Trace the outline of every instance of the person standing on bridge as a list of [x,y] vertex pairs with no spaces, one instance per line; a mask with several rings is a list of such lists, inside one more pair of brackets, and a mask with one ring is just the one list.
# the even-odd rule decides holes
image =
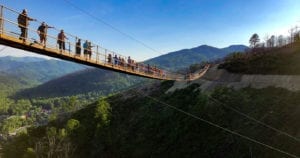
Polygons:
[[86,40],[83,45],[83,48],[84,52],[83,50],[84,54],[84,56],[87,60],[88,54],[88,41]]
[[147,73],[150,73],[150,69],[151,69],[149,64],[147,64]]
[[108,59],[108,63],[111,64],[112,64],[112,55],[110,54],[108,54],[108,58],[106,59]]
[[50,28],[55,28],[50,26],[49,27],[46,23],[45,25],[45,22],[41,22],[43,23],[38,27],[38,31],[37,29],[40,39],[40,43],[44,45],[44,47],[46,46],[47,34],[47,29]]
[[76,54],[74,55],[79,56],[81,55],[81,39],[77,39],[79,40],[76,42],[76,47],[75,51],[76,49]]
[[116,54],[114,57],[114,65],[118,65],[118,58]]
[[89,59],[91,59],[92,53],[92,47],[93,47],[90,41],[89,40],[88,45],[87,49],[89,49],[87,51]]
[[127,67],[130,68],[132,63],[131,57],[129,56],[128,55],[127,62]]
[[59,45],[59,49],[62,50],[62,49],[65,50],[65,39],[68,39],[64,33],[64,29],[63,31],[62,29],[58,35],[57,42]]
[[29,17],[28,17],[26,9],[23,9],[22,13],[20,14],[19,15],[17,21],[18,19],[18,27],[20,28],[21,32],[19,39],[22,40],[24,41],[22,42],[25,42],[27,38],[28,34],[28,28],[27,28],[29,24],[29,21],[35,21],[37,20]]

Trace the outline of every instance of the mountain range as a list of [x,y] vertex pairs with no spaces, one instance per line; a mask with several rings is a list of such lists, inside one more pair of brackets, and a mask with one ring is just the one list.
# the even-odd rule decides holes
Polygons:
[[184,49],[177,51],[171,52],[161,56],[153,58],[147,61],[147,63],[158,65],[164,68],[167,68],[172,70],[176,70],[188,67],[193,64],[200,63],[203,61],[208,61],[213,60],[224,57],[228,54],[234,52],[244,52],[248,47],[244,45],[233,45],[223,48],[218,48],[206,45],[201,45],[201,46],[189,49]]
[[[6,73],[7,75],[15,77],[19,82],[26,85],[30,88],[18,93],[18,96],[45,97],[50,97],[67,96],[81,94],[85,94],[90,92],[97,93],[104,95],[120,90],[133,85],[143,80],[139,78],[114,72],[97,69],[93,69],[74,63],[57,60],[48,60],[40,58],[28,57],[21,58],[11,57],[2,57],[0,60],[0,71]],[[203,45],[198,47],[171,52],[146,61],[148,63],[173,70],[177,70],[188,67],[192,64],[214,59],[221,58],[232,52],[242,51],[249,48],[243,45],[234,45],[221,49],[207,45]]]

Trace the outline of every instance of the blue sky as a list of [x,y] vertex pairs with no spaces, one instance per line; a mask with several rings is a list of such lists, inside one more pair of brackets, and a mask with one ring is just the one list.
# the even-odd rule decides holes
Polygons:
[[[165,53],[186,48],[190,48],[205,44],[221,48],[234,44],[243,44],[248,45],[249,38],[254,33],[258,33],[262,39],[267,34],[271,35],[273,34],[277,35],[286,33],[288,29],[296,25],[300,25],[300,0],[189,0],[70,0],[75,5],[112,25],[122,31],[145,43],[160,52],[155,52],[130,39],[74,8],[69,4],[63,0],[0,0],[0,4],[20,11],[25,7],[31,16],[45,22],[58,28],[62,28],[67,32],[92,41],[104,47],[122,54],[131,56],[140,61],[161,55],[160,53]],[[12,54],[11,49],[6,49],[1,55]],[[22,55],[31,55],[27,52],[21,52]]]

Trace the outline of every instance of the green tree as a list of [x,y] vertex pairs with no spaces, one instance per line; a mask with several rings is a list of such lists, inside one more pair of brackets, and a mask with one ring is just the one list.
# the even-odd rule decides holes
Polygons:
[[74,108],[75,107],[77,106],[78,102],[77,97],[75,96],[71,96],[73,97],[70,97],[69,101],[69,105]]
[[297,42],[299,42],[300,40],[300,32],[296,32],[298,33],[295,33],[294,37],[294,41]]
[[80,126],[80,122],[78,120],[74,119],[71,119],[67,121],[66,128],[67,132],[70,133],[74,130],[78,128]]
[[[23,133],[19,134],[21,135],[18,135],[12,139],[10,140],[12,141],[8,141],[3,145],[3,149],[2,152],[4,154],[0,156],[3,156],[5,158],[22,158],[24,154],[24,153],[30,145],[29,143],[29,139],[30,139],[28,135]],[[2,141],[1,144],[2,146]]]
[[1,124],[0,129],[1,127],[1,133],[6,134],[7,134],[14,131],[16,129],[22,126],[24,121],[24,120],[17,116],[12,116],[14,117],[10,117],[9,119],[4,120]]
[[254,33],[251,37],[249,41],[250,45],[250,47],[254,48],[258,46],[257,45],[260,41],[258,34]]
[[33,148],[27,148],[27,149],[24,155],[23,154],[23,158],[36,158],[37,156]]
[[13,102],[12,100],[8,98],[4,95],[1,95],[0,93],[0,106],[1,104],[0,109],[0,114],[7,114],[8,112],[9,107],[10,107]]
[[95,118],[99,119],[100,122],[99,123],[105,124],[109,123],[109,115],[110,111],[111,107],[110,109],[110,104],[103,98],[102,98],[97,102],[97,106],[95,110]]
[[19,100],[14,104],[11,105],[12,114],[21,115],[22,115],[29,111],[29,110],[32,106],[29,100],[22,99],[20,100]]
[[62,113],[63,112],[66,112],[75,111],[79,109],[78,103],[79,104],[78,100],[76,96],[73,96],[71,97],[66,101],[63,101],[61,108]]

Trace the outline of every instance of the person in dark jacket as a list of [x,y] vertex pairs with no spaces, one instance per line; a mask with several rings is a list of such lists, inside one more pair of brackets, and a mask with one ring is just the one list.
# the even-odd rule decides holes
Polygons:
[[88,41],[86,40],[83,45],[84,55],[84,56],[87,60],[88,54]]
[[108,63],[110,63],[111,65],[112,61],[112,55],[110,54],[108,54]]
[[59,49],[62,50],[62,49],[65,50],[65,39],[68,39],[64,33],[64,29],[63,31],[62,29],[58,35],[57,42],[59,45]]
[[24,41],[25,42],[27,38],[28,34],[28,28],[27,28],[29,24],[29,21],[35,21],[37,20],[29,17],[28,17],[26,9],[24,9],[20,15],[19,13],[18,20],[18,27],[20,28],[21,32],[19,39]]
[[118,65],[118,58],[116,54],[113,59],[114,59],[114,64],[117,65]]
[[88,47],[87,48],[88,50],[87,51],[89,59],[91,59],[92,53],[92,47],[93,47],[91,43],[92,42],[88,42]]
[[81,54],[81,39],[77,39],[79,40],[76,42],[76,50],[75,48],[76,52],[76,56],[80,56]]
[[38,27],[38,31],[37,29],[40,39],[40,43],[44,45],[45,46],[46,46],[47,34],[47,29],[50,28],[55,28],[50,26],[49,27],[46,23],[45,25],[45,22],[41,22],[43,23]]

